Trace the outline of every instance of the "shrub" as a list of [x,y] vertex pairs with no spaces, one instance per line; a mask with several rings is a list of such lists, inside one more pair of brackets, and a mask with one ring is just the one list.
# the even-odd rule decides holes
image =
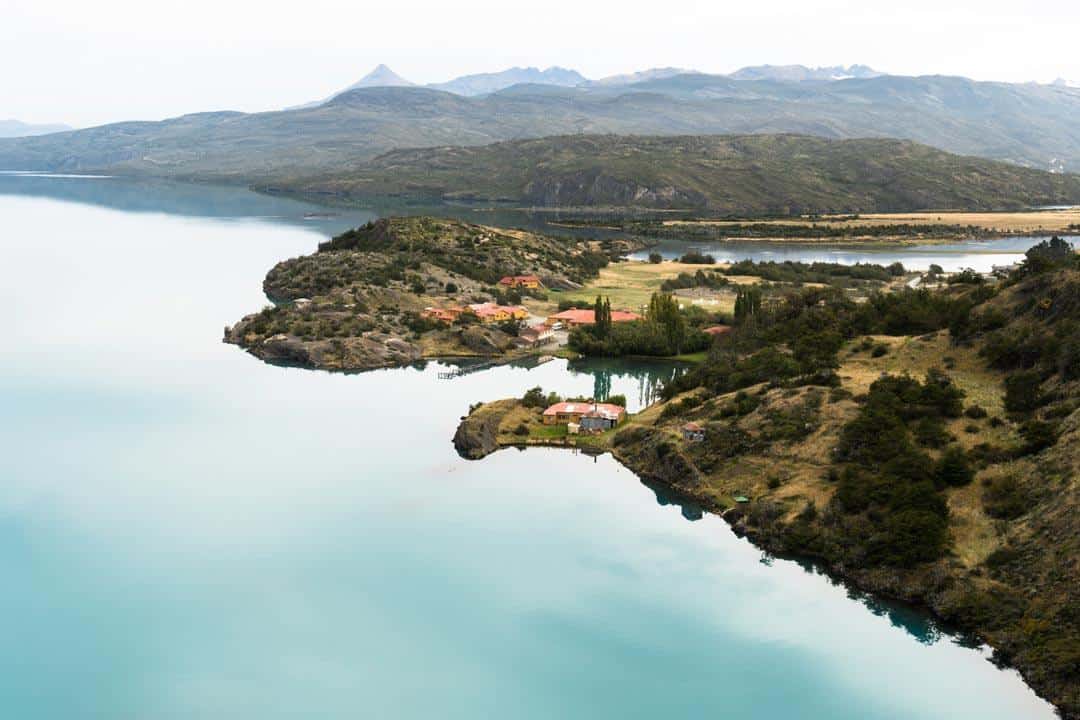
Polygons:
[[1040,406],[1040,395],[1041,377],[1038,371],[1032,370],[1024,370],[1007,376],[1004,383],[1006,392],[1005,397],[1005,408],[1011,412],[1032,412]]
[[986,561],[986,565],[993,570],[999,569],[1013,563],[1018,560],[1021,556],[1020,552],[1013,548],[1005,546],[996,549],[987,556]]
[[1027,498],[1015,477],[1008,476],[994,480],[983,491],[983,506],[985,511],[990,517],[1007,520],[1014,519],[1024,514],[1028,508]]
[[883,531],[870,539],[869,546],[869,559],[884,564],[902,567],[911,567],[917,564],[934,560],[941,556],[947,544],[948,533],[946,520],[938,514],[927,510],[909,509],[890,516],[886,519]]
[[951,439],[949,434],[946,430],[943,420],[938,416],[927,416],[919,419],[916,424],[914,432],[918,443],[926,447],[937,448],[944,446]]
[[526,391],[522,398],[522,404],[526,407],[546,408],[548,406],[547,397],[545,396],[541,387],[537,386]]
[[695,264],[712,265],[716,263],[715,257],[708,254],[702,254],[701,252],[694,250],[685,254],[680,258],[680,262],[686,264]]
[[965,416],[971,419],[981,419],[987,417],[988,414],[986,410],[977,404],[967,406],[964,411]]
[[1023,424],[1020,431],[1024,441],[1021,451],[1025,454],[1032,454],[1054,445],[1057,439],[1057,425],[1039,420],[1032,420]]
[[875,358],[881,357],[887,354],[889,350],[889,346],[882,343],[874,346],[870,355]]
[[975,473],[964,450],[959,447],[951,447],[944,452],[935,469],[935,479],[938,487],[957,487],[969,484],[974,478]]
[[659,264],[662,262],[663,258],[661,254],[657,252],[651,252],[648,256],[648,262],[654,264]]

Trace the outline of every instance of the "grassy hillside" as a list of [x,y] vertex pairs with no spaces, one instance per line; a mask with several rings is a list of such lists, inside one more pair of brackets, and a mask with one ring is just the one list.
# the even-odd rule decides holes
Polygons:
[[[745,321],[715,346],[707,362],[675,383],[670,401],[642,417],[636,427],[613,439],[618,454],[633,468],[716,507],[732,507],[736,494],[752,498],[728,518],[775,551],[812,555],[864,587],[927,604],[940,615],[989,641],[1001,660],[1017,665],[1035,688],[1060,706],[1067,718],[1080,716],[1080,427],[1080,262],[1070,249],[1030,254],[1027,266],[999,288],[985,283],[951,285],[947,290],[885,293],[859,305],[829,289],[811,289]],[[685,443],[677,429],[690,419],[708,428],[705,443]]]
[[[870,591],[923,604],[963,630],[991,644],[999,661],[1016,666],[1035,690],[1058,706],[1064,719],[1080,718],[1080,305],[1080,258],[1064,243],[1054,241],[1029,252],[1026,265],[1001,284],[962,273],[932,290],[909,290],[901,283],[856,300],[849,286],[796,264],[758,266],[825,281],[812,287],[766,287],[763,302],[748,305],[699,365],[666,385],[665,400],[633,417],[625,427],[587,439],[597,451],[608,450],[646,481],[714,510],[770,552],[815,558],[832,573]],[[502,446],[532,442],[541,427],[514,403],[493,404],[497,417],[472,416],[483,426],[454,437],[460,451],[477,458]],[[690,420],[704,430],[701,437],[684,436],[683,427]]]
[[519,230],[504,230],[452,220],[423,217],[395,217],[380,220],[342,234],[320,245],[317,253],[280,262],[265,277],[263,290],[280,304],[248,316],[226,331],[226,342],[236,343],[262,359],[325,369],[358,370],[406,364],[427,356],[495,356],[511,350],[511,336],[498,328],[463,322],[445,328],[419,316],[424,308],[490,301],[520,303],[519,293],[498,288],[498,280],[506,274],[538,274],[546,288],[577,288],[613,258],[638,247],[625,241],[592,241],[550,237]]
[[486,96],[467,98],[422,87],[366,88],[345,92],[322,106],[263,113],[212,112],[189,115],[160,122],[128,122],[36,138],[0,140],[0,168],[137,173],[209,180],[272,182],[349,168],[352,164],[398,148],[449,145],[483,145],[502,140],[579,133],[658,134],[797,133],[836,138],[897,136],[948,150],[1043,168],[1056,158],[1069,170],[1080,169],[1080,91],[1055,87],[976,82],[960,78],[888,76],[810,84],[704,75],[680,75],[623,86],[580,88],[520,85]]
[[630,206],[684,208],[743,215],[818,212],[863,212],[906,211],[928,208],[1000,209],[1080,202],[1080,176],[1047,173],[1005,163],[955,155],[909,141],[870,139],[840,141],[793,135],[702,136],[655,137],[598,135],[576,135],[498,143],[476,147],[445,147],[393,151],[338,174],[277,185],[296,191],[354,196],[389,195],[432,199],[461,198],[513,201],[538,206]]

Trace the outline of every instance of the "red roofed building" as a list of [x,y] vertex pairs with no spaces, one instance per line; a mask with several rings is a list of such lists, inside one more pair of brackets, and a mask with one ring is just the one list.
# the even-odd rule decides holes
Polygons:
[[732,328],[726,325],[716,325],[704,329],[703,332],[704,332],[714,337],[725,335],[731,332]]
[[495,303],[489,302],[469,305],[468,309],[478,317],[482,323],[490,323],[501,322],[512,319],[519,320],[523,320],[528,318],[529,314],[528,310],[521,306],[507,306],[499,305]]
[[551,340],[554,336],[554,332],[550,326],[545,324],[522,328],[519,332],[519,337],[531,344],[540,344]]
[[[595,324],[595,311],[591,309],[584,309],[572,308],[548,317],[547,324],[552,325],[559,323],[569,327]],[[640,315],[631,312],[612,310],[611,315],[612,322],[623,322],[634,321],[644,319]]]
[[543,423],[550,425],[568,423],[580,424],[582,430],[600,430],[609,429],[616,426],[626,418],[626,409],[620,406],[608,403],[572,402],[561,402],[548,407],[543,414]]
[[502,278],[499,282],[500,285],[512,288],[521,287],[533,289],[543,286],[539,277],[535,275],[521,275],[519,276],[507,276]]
[[448,324],[454,323],[465,309],[457,306],[452,306],[445,308],[431,307],[425,308],[421,315],[423,317],[439,321]]

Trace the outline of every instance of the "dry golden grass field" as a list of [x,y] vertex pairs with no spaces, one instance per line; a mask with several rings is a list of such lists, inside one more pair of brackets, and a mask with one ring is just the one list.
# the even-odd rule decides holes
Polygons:
[[1062,210],[1007,212],[929,212],[864,214],[854,219],[845,219],[841,216],[808,217],[754,221],[702,220],[666,220],[664,225],[685,225],[752,226],[812,224],[851,228],[866,228],[884,225],[945,225],[974,226],[992,233],[1059,233],[1080,226],[1080,207]]

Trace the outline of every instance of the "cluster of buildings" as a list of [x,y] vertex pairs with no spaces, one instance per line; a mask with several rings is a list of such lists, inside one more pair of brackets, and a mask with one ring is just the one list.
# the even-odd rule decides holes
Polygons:
[[[466,313],[473,315],[481,324],[496,324],[514,320],[523,323],[530,315],[528,309],[520,305],[504,305],[493,302],[486,302],[466,305],[453,305],[445,307],[426,307],[420,316],[448,325],[455,323]],[[596,324],[594,309],[580,309],[576,307],[550,315],[544,323],[522,327],[513,342],[521,349],[545,344],[553,339],[556,330]],[[499,285],[507,289],[535,289],[544,288],[541,279],[535,275],[513,275],[500,278]],[[642,316],[632,312],[614,310],[610,312],[612,322],[625,322],[643,320]]]
[[509,320],[526,320],[529,316],[528,310],[522,306],[515,306],[501,305],[491,302],[484,302],[465,306],[433,307],[428,307],[421,313],[422,317],[433,319],[447,324],[451,324],[459,319],[462,314],[469,313],[475,315],[480,322],[485,324],[503,322]]
[[626,410],[621,406],[609,403],[587,402],[559,402],[547,408],[543,413],[543,423],[549,425],[566,424],[569,434],[600,432],[616,427],[626,419]]

